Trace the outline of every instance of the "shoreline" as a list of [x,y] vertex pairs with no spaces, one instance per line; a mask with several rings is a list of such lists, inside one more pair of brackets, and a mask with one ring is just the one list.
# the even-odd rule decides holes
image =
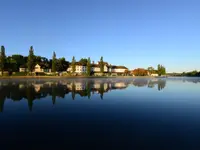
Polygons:
[[66,79],[64,78],[68,79],[77,78],[77,79],[80,78],[154,78],[156,77],[146,76],[136,76],[138,77],[132,76],[87,76],[89,77],[85,76],[2,76],[4,77],[0,77],[0,80],[5,79]]

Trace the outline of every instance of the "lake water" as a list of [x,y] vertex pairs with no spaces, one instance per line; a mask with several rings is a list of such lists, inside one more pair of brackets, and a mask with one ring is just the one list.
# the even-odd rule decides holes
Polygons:
[[135,149],[184,150],[200,150],[200,78],[176,78],[160,79],[138,78],[110,78],[108,79],[66,79],[58,80],[48,79],[42,80],[0,80],[0,148],[3,150],[12,148],[19,149],[64,149],[118,149],[131,150]]

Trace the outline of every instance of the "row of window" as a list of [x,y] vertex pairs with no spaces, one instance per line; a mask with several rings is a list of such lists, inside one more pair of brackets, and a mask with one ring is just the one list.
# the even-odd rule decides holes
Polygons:
[[76,71],[86,71],[86,69],[76,69]]

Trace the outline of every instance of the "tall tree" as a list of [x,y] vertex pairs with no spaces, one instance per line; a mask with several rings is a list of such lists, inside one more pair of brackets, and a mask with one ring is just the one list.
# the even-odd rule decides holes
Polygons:
[[90,76],[91,72],[91,63],[90,56],[87,61],[87,75]]
[[76,61],[74,56],[73,56],[71,64],[72,69],[72,73],[76,72],[75,71],[75,67],[77,67],[75,65]]
[[3,76],[3,73],[5,68],[6,58],[5,51],[5,47],[3,46],[1,46],[0,59],[0,69]]
[[103,73],[104,71],[104,66],[103,57],[100,58],[100,64],[99,62],[100,68],[100,72]]
[[27,64],[29,72],[33,72],[35,63],[34,60],[35,56],[34,55],[34,51],[33,46],[31,46],[29,51],[28,60]]
[[150,74],[153,74],[154,72],[154,68],[152,67],[148,67],[147,69]]
[[159,76],[164,75],[166,74],[166,70],[165,67],[159,64],[157,70],[158,68],[158,74]]
[[56,54],[57,53],[53,52],[52,63],[52,72],[56,72]]

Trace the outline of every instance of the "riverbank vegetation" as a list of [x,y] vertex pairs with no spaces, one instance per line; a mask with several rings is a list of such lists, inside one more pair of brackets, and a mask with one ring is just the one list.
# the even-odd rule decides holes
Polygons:
[[169,76],[173,76],[182,77],[200,77],[200,72],[199,72],[196,70],[193,71],[180,73],[168,73]]
[[[86,58],[81,58],[78,62],[73,55],[71,62],[67,61],[64,57],[60,58],[57,58],[55,52],[53,52],[52,59],[48,59],[48,58],[42,56],[38,56],[34,54],[34,50],[33,46],[30,47],[28,56],[24,56],[19,54],[14,54],[10,56],[6,56],[5,47],[1,45],[0,58],[0,74],[3,76],[31,76],[35,75],[40,76],[57,76],[62,74],[62,76],[75,76],[77,75],[76,70],[76,65],[77,63],[81,65],[86,67],[84,72],[78,75],[81,76],[92,76],[92,65],[94,65],[94,62],[91,63],[91,61],[90,57]],[[149,67],[148,69],[144,69],[140,68],[130,71],[129,69],[124,66],[111,66],[113,65],[107,63],[106,61],[105,63],[102,56],[97,64],[99,68],[99,76],[119,76],[119,74],[118,73],[114,73],[108,72],[105,74],[104,65],[107,64],[109,69],[110,68],[114,68],[115,71],[117,67],[124,67],[124,72],[120,72],[120,76],[151,76],[152,74],[165,75],[166,73],[165,67],[161,65],[158,65],[157,69],[152,68],[154,67]],[[44,70],[49,70],[46,72],[38,72],[34,71],[36,67],[35,67],[38,63],[43,69]],[[68,70],[71,65],[71,71],[66,71]],[[20,71],[20,68],[25,69],[22,71]]]

